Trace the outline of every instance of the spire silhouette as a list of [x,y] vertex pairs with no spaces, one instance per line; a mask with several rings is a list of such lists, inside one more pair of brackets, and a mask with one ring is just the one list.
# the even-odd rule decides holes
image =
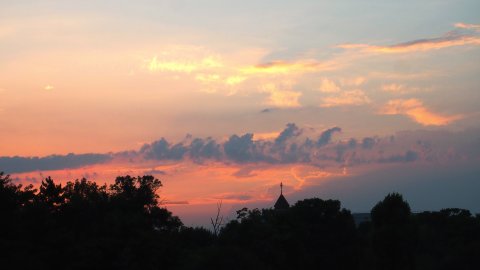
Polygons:
[[287,209],[289,208],[289,204],[285,197],[283,195],[283,182],[281,182],[280,185],[281,192],[279,197],[274,205],[274,209],[278,210],[283,209]]

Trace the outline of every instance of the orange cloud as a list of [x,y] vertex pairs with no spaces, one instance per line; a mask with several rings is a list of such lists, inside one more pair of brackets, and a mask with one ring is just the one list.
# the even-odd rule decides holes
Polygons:
[[339,95],[322,98],[322,102],[321,107],[334,107],[338,106],[357,105],[362,105],[370,103],[371,101],[368,97],[363,91],[359,89],[354,89],[356,90],[345,91],[340,94]]
[[366,78],[364,77],[358,76],[360,77],[347,78],[343,78],[337,79],[338,83],[337,83],[333,80],[328,79],[326,78],[322,78],[321,80],[321,84],[319,90],[320,92],[327,93],[337,93],[341,92],[341,88],[352,87],[357,87],[363,84],[366,80]]
[[326,78],[323,78],[321,81],[320,92],[327,93],[335,93],[340,92],[340,87],[333,81]]
[[345,86],[359,86],[363,84],[367,79],[364,77],[359,76],[359,77],[348,78],[344,78],[340,79],[340,83]]
[[240,70],[242,73],[251,75],[256,74],[268,74],[273,75],[277,74],[300,73],[315,72],[335,69],[337,65],[333,62],[319,62],[315,60],[302,60],[294,62],[275,61],[263,64],[241,68]]
[[149,70],[153,72],[154,71],[165,71],[184,72],[189,73],[197,69],[198,68],[196,64],[192,63],[169,61],[159,61],[156,56],[154,57],[153,57],[148,66]]
[[278,132],[259,133],[254,133],[253,140],[271,140],[277,138],[280,133],[280,132],[276,131]]
[[302,189],[306,184],[309,184],[308,181],[311,181],[318,185],[322,180],[329,178],[333,176],[338,176],[343,175],[343,173],[326,171],[324,170],[313,169],[313,167],[309,166],[304,166],[301,165],[292,167],[291,166],[290,173],[295,181],[296,180],[293,184],[293,189],[298,191]]
[[285,90],[279,89],[274,83],[271,83],[263,85],[262,90],[264,92],[269,93],[269,96],[265,102],[266,105],[277,107],[299,107],[300,105],[299,99],[302,94],[303,93],[290,90]]
[[380,112],[381,114],[394,115],[398,114],[407,116],[418,123],[428,126],[428,125],[439,126],[447,125],[450,123],[463,117],[462,115],[444,116],[430,111],[424,106],[422,102],[416,99],[397,99],[395,100],[391,100],[382,108]]
[[222,67],[223,65],[221,62],[212,57],[206,57],[200,60],[178,61],[180,60],[159,60],[157,56],[155,56],[149,61],[148,68],[151,72],[159,71],[182,72],[186,73],[190,73],[194,71],[203,70],[210,68]]
[[405,87],[404,85],[392,83],[393,84],[388,84],[382,85],[382,90],[387,92],[400,93],[404,93],[405,89]]
[[245,79],[246,81],[247,77],[241,76],[230,76],[225,79],[225,82],[226,84],[231,86],[236,85],[242,83]]
[[196,80],[207,83],[211,82],[215,82],[219,80],[220,78],[221,77],[217,74],[198,74],[195,78]]
[[377,71],[373,71],[368,73],[370,78],[385,80],[416,80],[418,79],[427,80],[439,75],[441,74],[437,71],[429,71],[415,72],[403,73],[395,72]]

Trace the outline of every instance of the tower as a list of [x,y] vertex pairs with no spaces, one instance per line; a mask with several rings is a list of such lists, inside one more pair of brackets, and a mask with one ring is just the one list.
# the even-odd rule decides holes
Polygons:
[[280,184],[281,192],[281,193],[279,197],[274,205],[274,208],[275,210],[288,209],[290,205],[289,204],[285,197],[283,195],[283,183]]

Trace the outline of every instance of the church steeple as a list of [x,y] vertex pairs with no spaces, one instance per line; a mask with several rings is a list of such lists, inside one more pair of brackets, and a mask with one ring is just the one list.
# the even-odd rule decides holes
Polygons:
[[289,208],[289,204],[285,197],[283,195],[283,183],[281,182],[280,184],[281,192],[279,197],[274,205],[274,209],[278,210],[283,209],[287,209]]

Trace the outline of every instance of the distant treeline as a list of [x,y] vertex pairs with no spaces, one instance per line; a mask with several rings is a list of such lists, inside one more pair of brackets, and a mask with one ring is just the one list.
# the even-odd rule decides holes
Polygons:
[[160,206],[157,191],[163,184],[152,176],[131,177],[125,176],[117,177],[113,185],[100,185],[85,179],[69,182],[64,186],[57,184],[50,178],[44,179],[38,188],[13,183],[9,176],[0,172],[0,269],[237,269],[425,269],[480,269],[480,215],[473,216],[467,209],[446,209],[436,212],[424,212],[413,215],[407,202],[397,193],[389,194],[371,210],[371,220],[356,226],[350,211],[343,208],[338,200],[305,199],[284,210],[264,209],[242,209],[237,212],[237,219],[221,225],[220,230],[215,233],[205,228],[193,228],[184,226],[179,218]]

